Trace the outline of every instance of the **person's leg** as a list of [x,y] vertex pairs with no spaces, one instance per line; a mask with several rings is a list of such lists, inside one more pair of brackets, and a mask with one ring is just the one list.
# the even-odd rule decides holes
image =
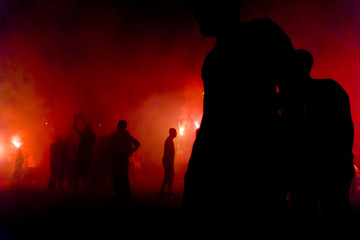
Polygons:
[[168,193],[169,195],[173,195],[172,187],[173,183],[173,178],[170,178],[168,182]]
[[167,180],[166,177],[164,177],[160,191],[160,194],[163,194],[165,192],[165,188],[167,184]]
[[50,191],[54,190],[55,186],[54,185],[55,176],[54,178],[54,171],[51,171],[51,174],[49,179],[48,188]]
[[116,165],[116,172],[114,175],[114,183],[115,197],[117,201],[124,202],[130,200],[131,195],[129,178],[128,173],[128,167],[129,165],[126,157],[122,157],[117,160],[119,160]]
[[127,163],[125,167],[124,168],[124,182],[125,186],[124,190],[125,196],[125,201],[130,201],[131,197],[131,190],[129,176],[129,161],[127,158]]
[[117,164],[112,164],[112,168],[111,169],[113,185],[113,190],[115,194],[114,199],[115,197],[115,201],[118,201],[119,197],[120,185],[120,181],[119,172]]
[[169,183],[169,172],[167,167],[166,166],[165,164],[164,167],[164,177],[160,193],[164,193],[166,185],[170,184]]

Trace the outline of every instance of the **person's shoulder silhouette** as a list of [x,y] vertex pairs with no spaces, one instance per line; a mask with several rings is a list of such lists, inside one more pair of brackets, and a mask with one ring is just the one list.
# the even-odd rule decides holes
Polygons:
[[352,150],[354,137],[354,127],[351,114],[349,96],[341,85],[333,79],[312,79],[309,87],[313,87],[313,92],[310,99],[311,100],[308,104],[308,118],[305,114],[306,125],[309,130],[311,138],[308,139],[311,154],[313,159],[317,158],[316,164],[317,174],[317,181],[319,185],[319,195],[322,208],[326,216],[339,223],[336,219],[343,219],[346,223],[351,213],[349,194],[351,182],[354,175],[353,156]]

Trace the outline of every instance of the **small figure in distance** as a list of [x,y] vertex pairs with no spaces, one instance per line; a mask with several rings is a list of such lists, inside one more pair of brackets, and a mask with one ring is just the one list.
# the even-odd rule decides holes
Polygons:
[[177,132],[175,128],[170,128],[169,131],[169,135],[166,140],[164,146],[164,155],[162,161],[164,168],[164,177],[162,185],[160,192],[160,195],[164,195],[166,184],[168,187],[168,195],[173,198],[173,193],[172,189],[173,181],[175,174],[174,170],[174,166],[175,148],[173,140],[177,137]]
[[16,153],[15,162],[15,169],[13,173],[12,180],[13,186],[15,186],[15,187],[19,185],[21,176],[22,176],[22,168],[24,161],[24,157],[20,148],[19,148]]

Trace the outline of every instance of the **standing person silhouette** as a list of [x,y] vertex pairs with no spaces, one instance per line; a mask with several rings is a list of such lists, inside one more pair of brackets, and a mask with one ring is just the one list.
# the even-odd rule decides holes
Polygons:
[[51,173],[48,185],[48,189],[51,191],[56,191],[57,189],[57,183],[61,184],[61,161],[64,159],[61,159],[63,151],[63,143],[62,139],[60,135],[59,135],[57,136],[56,137],[55,142],[52,143],[50,147],[50,167]]
[[311,79],[310,74],[311,68],[313,64],[313,58],[309,52],[305,50],[299,50],[297,52],[300,68],[302,65],[304,80],[304,115],[303,119],[304,123],[304,155],[301,163],[298,163],[299,173],[294,176],[301,176],[295,184],[292,194],[292,203],[297,214],[301,217],[311,218],[316,214],[318,199],[320,199],[320,206],[327,219],[337,222],[344,222],[350,218],[351,210],[349,196],[350,187],[352,179],[355,173],[353,163],[353,155],[352,151],[354,135],[354,128],[351,115],[349,98],[345,90],[337,82],[332,79]]
[[294,50],[291,41],[278,25],[268,19],[258,19],[247,22],[239,22],[239,15],[240,3],[235,1],[213,1],[197,0],[192,3],[197,21],[202,35],[216,38],[215,46],[208,54],[202,66],[202,77],[204,85],[204,95],[203,116],[200,128],[194,143],[185,178],[184,187],[183,207],[186,214],[190,214],[215,223],[231,221],[233,215],[242,219],[246,219],[247,224],[251,224],[265,217],[279,217],[279,209],[284,203],[283,179],[284,169],[277,155],[278,132],[277,128],[279,117],[275,102],[276,94],[276,85],[292,78],[290,64]]
[[[94,145],[96,140],[96,136],[91,127],[86,121],[83,116],[79,115],[74,115],[74,129],[78,134],[80,138],[77,153],[75,166],[74,187],[75,193],[77,193],[79,180],[82,179],[83,188],[86,192],[88,189],[89,173],[92,154]],[[78,120],[82,120],[85,125],[83,130],[79,129],[78,124]]]
[[140,143],[133,137],[129,133],[126,129],[127,127],[127,122],[124,120],[120,120],[117,125],[117,129],[109,138],[109,153],[111,164],[114,190],[115,194],[115,201],[119,203],[123,203],[129,201],[131,196],[130,184],[129,179],[128,173],[129,163],[129,157],[140,147]]
[[15,169],[12,176],[12,183],[15,187],[19,185],[21,176],[22,176],[23,172],[22,172],[24,161],[24,157],[20,148],[18,148],[16,152],[15,159]]
[[177,137],[177,132],[175,128],[170,128],[169,131],[169,135],[166,140],[164,146],[164,155],[162,161],[164,168],[164,178],[162,184],[161,191],[160,189],[160,194],[164,194],[164,191],[167,184],[168,186],[168,192],[169,196],[173,195],[172,189],[173,181],[175,174],[174,170],[174,166],[175,148],[173,140]]

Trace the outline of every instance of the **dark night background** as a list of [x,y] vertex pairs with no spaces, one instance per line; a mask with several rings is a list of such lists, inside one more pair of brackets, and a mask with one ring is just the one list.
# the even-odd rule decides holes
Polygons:
[[[174,189],[182,197],[183,179],[195,134],[196,125],[200,122],[202,114],[203,85],[200,74],[202,62],[216,40],[201,35],[188,2],[177,0],[173,1],[57,0],[0,0],[0,186],[6,190],[13,167],[12,156],[14,150],[8,140],[15,135],[21,137],[28,166],[37,169],[38,184],[40,188],[46,186],[49,173],[49,146],[57,134],[76,136],[72,128],[73,114],[82,114],[92,126],[97,136],[108,135],[114,130],[119,119],[127,119],[130,133],[143,144],[133,158],[140,163],[138,192],[156,191],[160,186],[163,172],[161,162],[164,141],[170,127],[184,128],[184,133],[175,139],[176,149],[175,167],[176,175]],[[296,49],[304,48],[314,55],[314,66],[311,74],[312,78],[333,78],[342,85],[349,95],[355,130],[354,152],[355,156],[354,163],[359,164],[360,147],[359,132],[360,110],[360,98],[358,94],[360,87],[360,2],[356,0],[298,0],[243,0],[241,6],[240,19],[245,20],[267,17],[273,20],[287,33]]]

